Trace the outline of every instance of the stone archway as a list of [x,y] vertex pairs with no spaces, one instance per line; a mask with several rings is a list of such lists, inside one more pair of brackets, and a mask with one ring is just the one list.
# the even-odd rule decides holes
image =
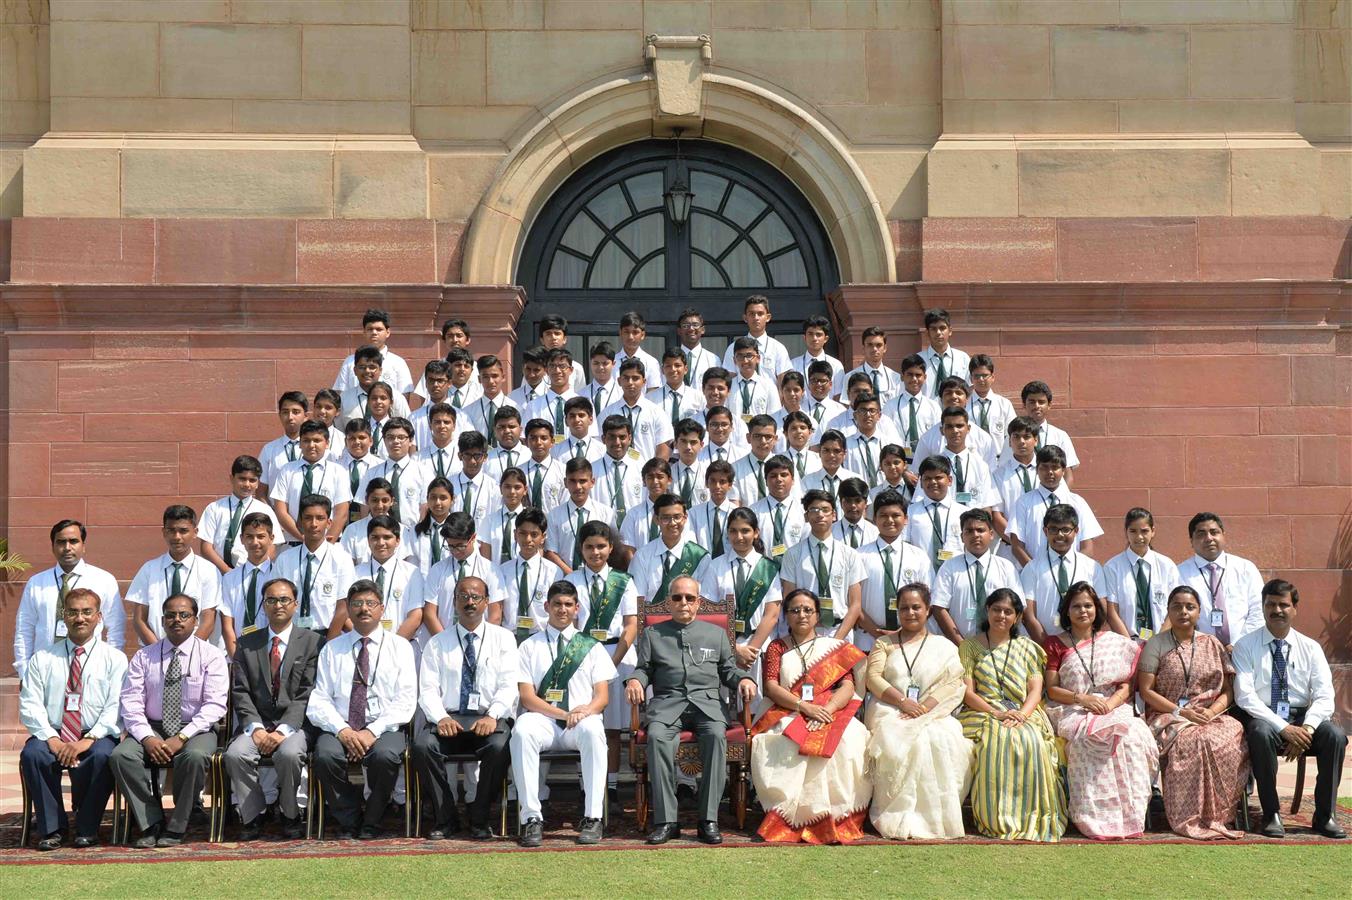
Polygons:
[[673,125],[684,128],[684,136],[724,142],[754,154],[779,169],[802,190],[825,226],[838,262],[842,282],[863,283],[895,282],[895,262],[885,218],[874,193],[841,141],[803,105],[750,80],[711,69],[702,73],[700,116],[669,120],[656,118],[657,79],[646,70],[604,80],[548,109],[515,143],[473,215],[466,245],[463,279],[466,284],[512,284],[528,227],[552,192],[575,170],[605,151],[638,140],[670,136]]

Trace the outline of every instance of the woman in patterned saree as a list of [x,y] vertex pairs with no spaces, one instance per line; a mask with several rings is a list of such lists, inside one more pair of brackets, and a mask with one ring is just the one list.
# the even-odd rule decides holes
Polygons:
[[1047,711],[1058,736],[1066,741],[1070,819],[1084,836],[1099,839],[1123,839],[1142,835],[1158,759],[1158,749],[1147,725],[1135,716],[1132,698],[1138,646],[1133,639],[1102,629],[1107,619],[1104,605],[1091,584],[1081,581],[1071,585],[1060,601],[1058,614],[1063,633],[1047,638],[1047,694],[1053,702]]
[[1241,723],[1225,713],[1232,703],[1232,667],[1218,639],[1195,630],[1202,603],[1192,587],[1179,586],[1168,597],[1169,629],[1159,632],[1144,646],[1139,665],[1139,692],[1147,707],[1146,719],[1158,742],[1162,761],[1161,784],[1168,823],[1175,833],[1194,839],[1239,839],[1244,832],[1231,828],[1249,773],[1248,752]]
[[964,691],[963,668],[956,647],[944,637],[929,633],[930,591],[924,583],[910,583],[898,590],[897,609],[898,633],[877,639],[868,658],[867,685],[872,698],[864,716],[869,732],[868,763],[875,789],[869,817],[881,836],[897,839],[949,839],[964,836],[961,806],[970,785],[975,745],[963,736],[962,727],[952,714],[962,701]]
[[1025,606],[1013,589],[1001,588],[988,595],[979,632],[962,643],[959,652],[965,674],[964,707],[957,713],[966,737],[978,745],[971,795],[972,814],[980,833],[996,838],[1053,842],[1059,840],[1066,827],[1066,795],[1059,768],[1055,738],[1041,704],[1045,653],[1034,641],[1018,634],[1017,624]]
[[757,833],[769,842],[846,843],[860,838],[872,788],[864,769],[868,730],[854,716],[860,705],[853,670],[865,659],[862,651],[845,641],[816,635],[821,603],[813,592],[799,589],[784,599],[789,634],[770,643],[763,657],[763,690],[771,704],[752,727],[752,775],[756,793],[767,813]]

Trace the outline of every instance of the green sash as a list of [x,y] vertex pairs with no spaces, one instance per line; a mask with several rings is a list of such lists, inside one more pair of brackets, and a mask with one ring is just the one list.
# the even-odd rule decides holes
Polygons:
[[568,683],[581,665],[590,651],[598,642],[585,633],[579,631],[570,641],[561,655],[557,656],[537,687],[537,695],[547,702],[547,695],[550,690],[562,689],[563,697],[559,708],[569,711]]
[[662,603],[666,600],[671,582],[680,577],[692,575],[700,563],[708,555],[708,551],[693,542],[688,542],[685,547],[680,557],[675,564],[662,580],[654,597],[648,598],[646,602],[650,604]]
[[736,621],[743,623],[748,623],[760,605],[772,581],[779,571],[779,566],[767,557],[763,556],[750,573],[742,590],[736,597]]
[[619,608],[622,597],[631,580],[631,575],[613,569],[607,578],[601,602],[591,610],[584,630],[590,635],[594,631],[603,631],[608,632],[615,615]]

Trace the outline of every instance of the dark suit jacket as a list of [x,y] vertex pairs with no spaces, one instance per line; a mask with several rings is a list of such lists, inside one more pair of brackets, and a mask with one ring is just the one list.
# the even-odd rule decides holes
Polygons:
[[316,632],[293,625],[282,661],[279,695],[273,699],[270,657],[271,642],[269,630],[265,627],[239,638],[234,659],[232,697],[238,732],[251,723],[258,722],[271,729],[280,724],[286,724],[294,731],[302,731],[309,697],[314,685],[321,640]]
[[653,696],[647,705],[649,721],[672,725],[676,724],[687,710],[693,707],[713,719],[727,721],[727,713],[723,707],[721,687],[734,690],[742,679],[749,677],[747,672],[737,668],[726,632],[711,623],[695,620],[685,627],[668,620],[644,628],[639,636],[636,667],[632,677],[645,687],[652,686]]

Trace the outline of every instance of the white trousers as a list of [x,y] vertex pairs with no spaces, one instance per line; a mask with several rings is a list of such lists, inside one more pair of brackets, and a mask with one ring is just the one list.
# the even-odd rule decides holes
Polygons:
[[571,729],[562,721],[536,712],[525,712],[516,720],[511,737],[511,751],[513,778],[517,790],[520,822],[524,823],[531,818],[541,818],[539,775],[541,753],[549,751],[576,751],[580,753],[584,798],[584,815],[588,818],[602,818],[605,800],[605,783],[607,768],[607,743],[601,715],[588,716]]

